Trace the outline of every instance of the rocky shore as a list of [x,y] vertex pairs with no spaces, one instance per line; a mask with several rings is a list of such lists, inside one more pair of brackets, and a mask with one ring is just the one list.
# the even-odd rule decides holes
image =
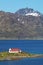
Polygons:
[[43,58],[43,54],[32,54],[24,52],[18,53],[15,54],[15,53],[4,52],[0,52],[0,61],[9,60],[17,60],[25,58]]

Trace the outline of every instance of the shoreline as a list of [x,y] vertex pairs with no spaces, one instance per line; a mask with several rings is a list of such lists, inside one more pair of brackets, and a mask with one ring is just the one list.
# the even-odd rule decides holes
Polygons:
[[20,53],[17,54],[16,52],[16,54],[7,52],[0,52],[0,61],[9,60],[17,60],[25,58],[43,58],[43,54],[32,54],[24,52]]

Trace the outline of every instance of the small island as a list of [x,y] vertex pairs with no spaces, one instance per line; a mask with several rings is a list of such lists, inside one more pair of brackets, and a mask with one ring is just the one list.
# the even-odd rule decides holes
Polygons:
[[15,48],[10,48],[9,51],[0,52],[0,61],[3,60],[1,61],[8,60],[18,60],[24,58],[38,58],[43,57],[43,54],[33,54],[25,52],[24,53],[21,49]]

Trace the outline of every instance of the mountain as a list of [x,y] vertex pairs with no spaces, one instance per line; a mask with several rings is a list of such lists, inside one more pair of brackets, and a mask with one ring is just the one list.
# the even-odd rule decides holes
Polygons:
[[20,9],[16,12],[15,13],[19,15],[24,15],[33,13],[34,14],[35,13],[39,15],[40,15],[40,12],[36,11],[32,10],[34,9],[28,8],[22,8],[24,9]]
[[12,13],[8,12],[0,11],[0,39],[4,38],[3,39],[5,38],[6,39],[43,39],[43,14],[37,11],[32,10],[34,9],[28,8],[24,8],[17,11],[18,12]]

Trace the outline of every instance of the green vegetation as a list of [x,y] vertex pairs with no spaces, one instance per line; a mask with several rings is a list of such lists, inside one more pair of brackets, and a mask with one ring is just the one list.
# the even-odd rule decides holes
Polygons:
[[24,52],[18,53],[14,53],[4,52],[0,52],[0,60],[10,60],[15,59],[19,58],[17,59],[22,58],[29,57],[33,54],[31,54]]
[[14,60],[24,58],[34,58],[39,57],[43,57],[43,55],[41,54],[32,54],[24,52],[18,53],[14,53],[4,52],[0,52],[0,60]]

